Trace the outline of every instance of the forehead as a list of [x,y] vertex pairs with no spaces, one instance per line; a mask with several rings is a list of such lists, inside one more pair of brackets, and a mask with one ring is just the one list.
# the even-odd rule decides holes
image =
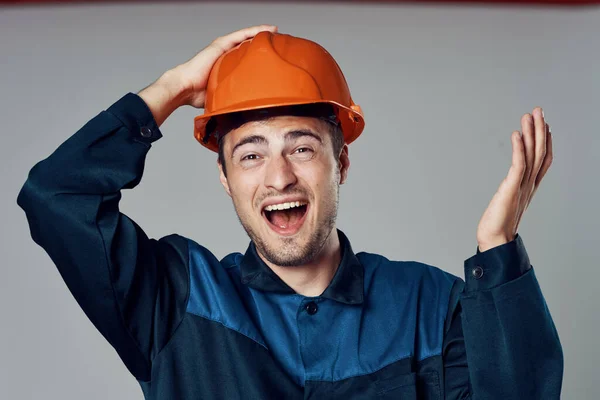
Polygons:
[[299,130],[308,130],[320,137],[324,145],[331,142],[325,138],[329,135],[329,128],[327,122],[317,118],[312,117],[290,116],[277,116],[266,119],[248,122],[233,130],[226,134],[223,139],[224,143],[224,150],[229,153],[235,144],[247,136],[258,135],[265,137],[269,143],[277,141],[284,141],[286,133]]

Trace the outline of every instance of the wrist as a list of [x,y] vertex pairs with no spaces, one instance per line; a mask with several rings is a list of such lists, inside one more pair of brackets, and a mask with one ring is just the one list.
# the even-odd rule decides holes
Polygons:
[[158,127],[179,107],[186,104],[189,98],[189,91],[179,76],[175,71],[171,70],[166,72],[158,79],[153,83],[138,93],[138,96],[144,100],[152,113]]
[[189,104],[189,100],[193,89],[182,77],[182,75],[179,71],[178,66],[176,68],[166,71],[155,83],[163,87],[167,91],[170,102],[178,107]]
[[500,246],[509,242],[515,238],[511,239],[510,239],[506,237],[499,237],[493,239],[489,238],[485,240],[478,240],[478,247],[480,252],[483,252],[493,248],[496,247]]

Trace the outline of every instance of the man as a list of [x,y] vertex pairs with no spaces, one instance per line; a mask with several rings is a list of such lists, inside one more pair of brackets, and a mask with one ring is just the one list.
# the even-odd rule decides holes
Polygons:
[[[343,75],[329,54],[313,42],[278,34],[275,26],[257,26],[219,38],[187,62],[170,70],[138,94],[128,94],[94,118],[46,159],[33,166],[17,202],[25,210],[33,239],[48,252],[78,302],[139,382],[147,399],[558,399],[561,392],[563,361],[561,344],[519,234],[517,225],[552,161],[552,138],[540,107],[522,117],[522,132],[512,133],[513,158],[511,168],[477,226],[477,253],[465,261],[465,282],[434,267],[415,262],[394,262],[376,254],[354,253],[346,236],[335,227],[339,186],[347,180],[349,164],[348,144],[360,134],[364,125],[360,108],[352,102]],[[135,187],[141,180],[145,157],[153,142],[162,136],[158,128],[173,111],[184,104],[206,109],[196,120],[195,136],[204,146],[219,153],[220,178],[252,243],[245,254],[232,253],[219,262],[206,248],[178,234],[150,240],[136,223],[118,211],[121,190]]]

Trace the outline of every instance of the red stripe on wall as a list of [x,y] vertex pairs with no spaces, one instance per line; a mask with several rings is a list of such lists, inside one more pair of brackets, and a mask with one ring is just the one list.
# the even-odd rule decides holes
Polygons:
[[[600,4],[600,0],[403,0],[380,0],[376,1],[360,0],[351,0],[345,2],[354,3],[409,3],[416,4],[421,3],[428,4],[426,3],[449,4],[462,4],[466,3],[490,5],[543,5],[566,6],[596,5]],[[53,4],[76,3],[118,3],[145,2],[142,0],[0,0],[0,4]],[[332,0],[336,2],[344,2],[341,0]],[[149,2],[157,2],[157,0],[150,0]],[[278,1],[269,1],[273,3]],[[169,0],[162,0],[165,2]]]

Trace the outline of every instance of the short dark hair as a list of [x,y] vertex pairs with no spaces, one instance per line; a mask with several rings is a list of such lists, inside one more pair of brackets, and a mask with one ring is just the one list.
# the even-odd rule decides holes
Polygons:
[[285,115],[313,117],[325,122],[329,130],[333,151],[334,157],[338,157],[345,142],[342,130],[332,105],[325,103],[315,103],[311,104],[277,107],[265,109],[244,111],[233,113],[211,118],[212,120],[206,127],[210,126],[213,131],[206,134],[216,134],[218,137],[218,162],[222,167],[224,175],[227,176],[224,152],[223,138],[231,131],[238,128],[248,122],[255,121],[267,121],[277,116]]

